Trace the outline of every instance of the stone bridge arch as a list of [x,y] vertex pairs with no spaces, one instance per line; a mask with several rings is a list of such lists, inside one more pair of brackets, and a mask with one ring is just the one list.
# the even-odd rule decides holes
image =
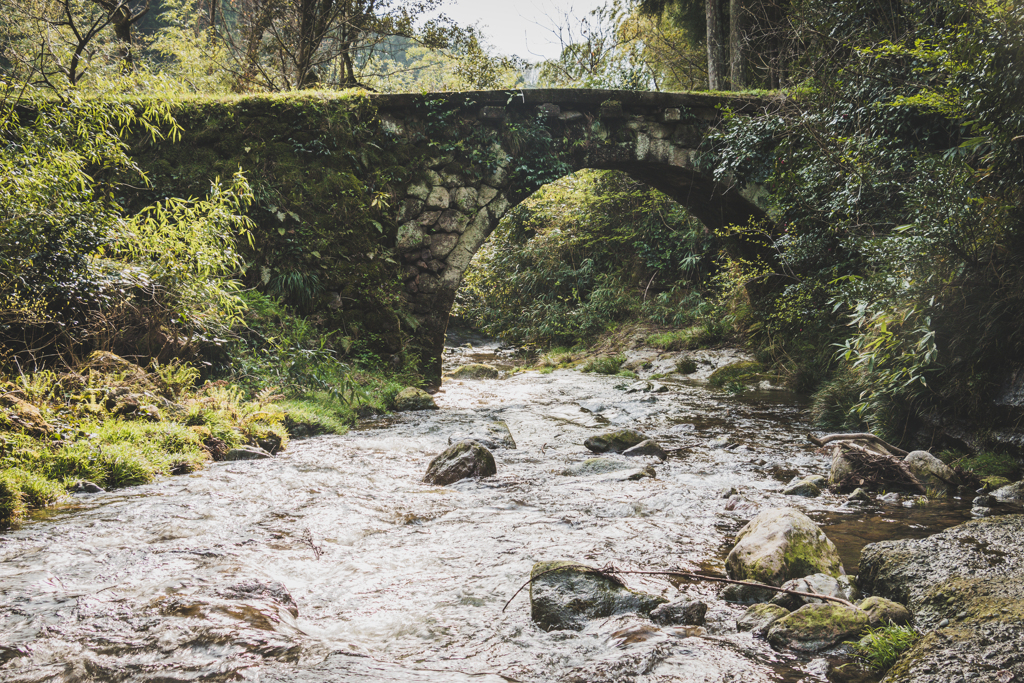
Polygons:
[[399,141],[415,145],[429,139],[432,146],[414,180],[396,192],[394,207],[396,225],[395,248],[402,266],[405,304],[419,324],[413,335],[423,357],[422,370],[431,381],[440,382],[442,352],[449,314],[464,274],[474,256],[509,209],[541,186],[537,178],[521,171],[524,152],[518,143],[529,125],[547,131],[546,161],[563,172],[544,178],[545,183],[584,168],[622,171],[674,198],[711,229],[763,219],[766,215],[755,199],[759,188],[717,181],[698,165],[699,147],[709,131],[720,122],[723,105],[740,114],[759,110],[770,104],[762,98],[697,94],[596,90],[527,90],[413,95],[372,95],[383,129]]

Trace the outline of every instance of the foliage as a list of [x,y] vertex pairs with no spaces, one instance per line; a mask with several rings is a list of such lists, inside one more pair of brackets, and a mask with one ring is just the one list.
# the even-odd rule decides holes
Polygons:
[[475,259],[457,299],[456,313],[486,331],[515,341],[543,344],[571,344],[588,341],[620,322],[639,316],[661,324],[681,324],[692,320],[693,310],[699,307],[699,297],[693,294],[713,265],[708,253],[715,241],[683,209],[663,195],[614,173],[587,171],[551,183],[520,204],[506,217]]
[[726,387],[737,383],[741,385],[759,382],[764,379],[763,368],[759,363],[752,361],[740,361],[723,366],[715,370],[708,378],[708,385],[715,388]]
[[1021,472],[1021,464],[1010,455],[988,451],[981,451],[973,455],[965,455],[949,451],[939,453],[940,458],[952,467],[959,467],[971,472],[983,479],[987,477],[1001,477],[1012,481],[1019,479]]
[[875,670],[882,671],[888,670],[897,660],[901,654],[911,647],[921,636],[911,626],[898,626],[890,623],[890,625],[876,628],[869,628],[864,636],[858,641],[851,641],[846,643],[852,647],[857,656],[864,660]]
[[611,375],[619,373],[623,362],[625,361],[625,356],[620,353],[615,355],[608,355],[598,356],[590,359],[579,366],[579,371],[584,372]]

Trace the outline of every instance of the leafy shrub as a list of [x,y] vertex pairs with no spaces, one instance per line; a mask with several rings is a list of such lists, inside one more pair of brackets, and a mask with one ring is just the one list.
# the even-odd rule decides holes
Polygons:
[[683,358],[676,362],[676,371],[681,374],[692,374],[697,371],[697,362],[691,358]]
[[990,477],[1001,477],[1013,481],[1017,480],[1020,476],[1021,472],[1020,464],[1013,456],[989,451],[982,451],[973,456],[964,456],[949,458],[947,454],[940,454],[940,459],[947,460],[952,467],[960,466],[981,478]]

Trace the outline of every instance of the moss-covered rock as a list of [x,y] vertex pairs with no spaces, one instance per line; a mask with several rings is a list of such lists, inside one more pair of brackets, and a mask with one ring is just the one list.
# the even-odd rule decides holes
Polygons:
[[652,439],[648,439],[626,449],[621,453],[626,456],[651,456],[659,458],[661,460],[667,460],[668,456],[667,451]]
[[713,387],[720,388],[732,383],[749,384],[756,384],[767,377],[763,374],[763,367],[755,361],[740,361],[717,368],[708,378],[708,384]]
[[783,494],[788,495],[807,497],[816,497],[821,495],[821,488],[812,480],[805,478],[790,484],[784,489]]
[[449,373],[449,377],[453,379],[495,379],[499,377],[500,373],[498,369],[491,365],[480,363],[470,363],[459,367]]
[[912,616],[907,608],[898,603],[879,596],[873,596],[863,600],[857,607],[866,612],[869,618],[869,625],[874,628],[891,624],[898,625],[906,625],[910,623]]
[[407,387],[397,394],[394,400],[394,407],[396,411],[409,411],[431,409],[436,409],[437,406],[432,396],[421,389],[414,387]]
[[663,625],[690,625],[699,626],[704,624],[708,607],[706,603],[688,598],[682,598],[660,605],[650,612],[651,621]]
[[650,439],[648,436],[636,430],[628,429],[622,429],[590,437],[584,441],[585,447],[596,453],[614,452],[619,453]]
[[[726,567],[730,578],[780,586],[788,580],[818,573],[836,576],[843,574],[841,559],[835,546],[812,520],[798,510],[790,508],[764,510],[738,532],[735,543],[726,560]],[[775,594],[770,591],[752,589],[742,596],[746,601],[767,601]]]
[[496,474],[496,465],[492,454],[482,445],[474,441],[467,440],[458,443],[450,447],[430,462],[423,482],[438,485],[448,485],[469,477],[477,478],[490,476]]
[[993,491],[992,496],[998,500],[1006,502],[1024,503],[1024,481],[1003,486]]
[[867,545],[862,552],[859,577],[865,590],[906,605],[919,629],[933,632],[921,639],[897,661],[886,678],[887,683],[947,683],[951,670],[969,680],[988,680],[994,668],[1005,672],[1006,680],[1024,679],[1024,661],[1019,654],[1019,643],[1024,641],[1024,524],[1024,515],[1006,515],[978,519],[925,538],[881,542]]
[[667,601],[662,597],[631,590],[615,579],[599,573],[596,569],[568,561],[536,562],[531,572],[530,598],[531,602],[531,617],[538,626],[546,631],[567,629],[582,630],[590,619],[606,618],[617,614],[638,613],[647,616],[654,609]]
[[737,620],[737,627],[739,631],[751,631],[756,635],[764,635],[777,620],[789,614],[790,610],[778,605],[767,603],[758,603],[750,606],[741,618]]
[[776,621],[768,630],[767,638],[772,647],[781,650],[791,650],[807,653],[818,652],[844,641],[855,637],[867,627],[869,622],[868,614],[857,608],[830,602],[819,604],[808,604]]
[[[788,590],[840,598],[850,602],[860,596],[852,579],[844,575],[837,577],[819,573],[786,581],[781,587]],[[782,606],[790,610],[794,610],[805,604],[815,604],[825,602],[821,599],[781,592],[771,599],[771,603]]]
[[945,494],[952,495],[961,483],[956,473],[947,465],[927,451],[913,451],[904,458],[905,463],[913,474],[926,488]]

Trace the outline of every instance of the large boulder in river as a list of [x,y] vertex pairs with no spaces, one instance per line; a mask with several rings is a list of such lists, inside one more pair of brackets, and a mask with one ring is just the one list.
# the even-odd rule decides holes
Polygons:
[[926,488],[935,490],[945,494],[953,494],[961,483],[955,472],[944,463],[927,451],[913,451],[904,458],[905,463],[913,474]]
[[832,602],[816,604],[808,604],[774,622],[768,631],[767,638],[773,648],[781,650],[792,650],[804,653],[818,652],[855,637],[867,628],[869,621],[867,613],[857,608]]
[[618,453],[649,440],[648,436],[636,430],[628,429],[622,429],[593,436],[585,440],[584,444],[586,448],[596,453],[614,452]]
[[628,448],[622,451],[622,454],[628,457],[637,456],[651,456],[659,458],[661,460],[666,460],[668,457],[668,452],[655,441],[651,439],[647,439],[634,446]]
[[699,626],[704,624],[708,607],[706,603],[688,598],[682,598],[661,605],[650,612],[650,619],[656,623],[664,625],[690,625]]
[[1024,680],[1024,662],[1019,645],[1024,639],[1024,514],[980,518],[923,539],[883,541],[865,546],[861,554],[859,579],[863,590],[905,604],[913,615],[915,624],[925,635],[899,659],[885,679],[887,683],[947,683],[955,671],[957,681]]
[[449,373],[449,377],[455,379],[495,379],[499,377],[500,371],[496,368],[490,365],[479,363],[470,363],[459,367]]
[[[817,525],[803,513],[793,508],[777,508],[761,512],[738,532],[735,545],[726,559],[726,569],[730,578],[780,586],[788,580],[819,573],[837,577],[844,573],[838,550]],[[759,602],[768,601],[775,593],[771,591],[741,586],[739,593],[735,589],[729,594],[732,599]]]
[[539,562],[534,565],[531,574],[532,581],[530,587],[531,617],[538,626],[546,631],[565,629],[582,630],[590,619],[604,618],[625,613],[637,613],[647,616],[653,609],[666,602],[665,598],[629,589],[619,581],[592,568],[576,563],[564,561]]
[[436,409],[437,406],[432,396],[421,389],[414,387],[407,387],[395,396],[394,405],[396,411],[409,411],[429,409]]
[[494,420],[480,424],[475,424],[465,431],[459,431],[449,435],[448,441],[449,445],[464,440],[472,440],[482,444],[489,449],[505,448],[510,449],[516,449],[517,445],[506,423],[500,420]]
[[482,445],[474,441],[467,440],[458,443],[450,447],[430,462],[423,482],[438,485],[448,485],[469,477],[479,478],[496,474],[496,465],[492,454]]

